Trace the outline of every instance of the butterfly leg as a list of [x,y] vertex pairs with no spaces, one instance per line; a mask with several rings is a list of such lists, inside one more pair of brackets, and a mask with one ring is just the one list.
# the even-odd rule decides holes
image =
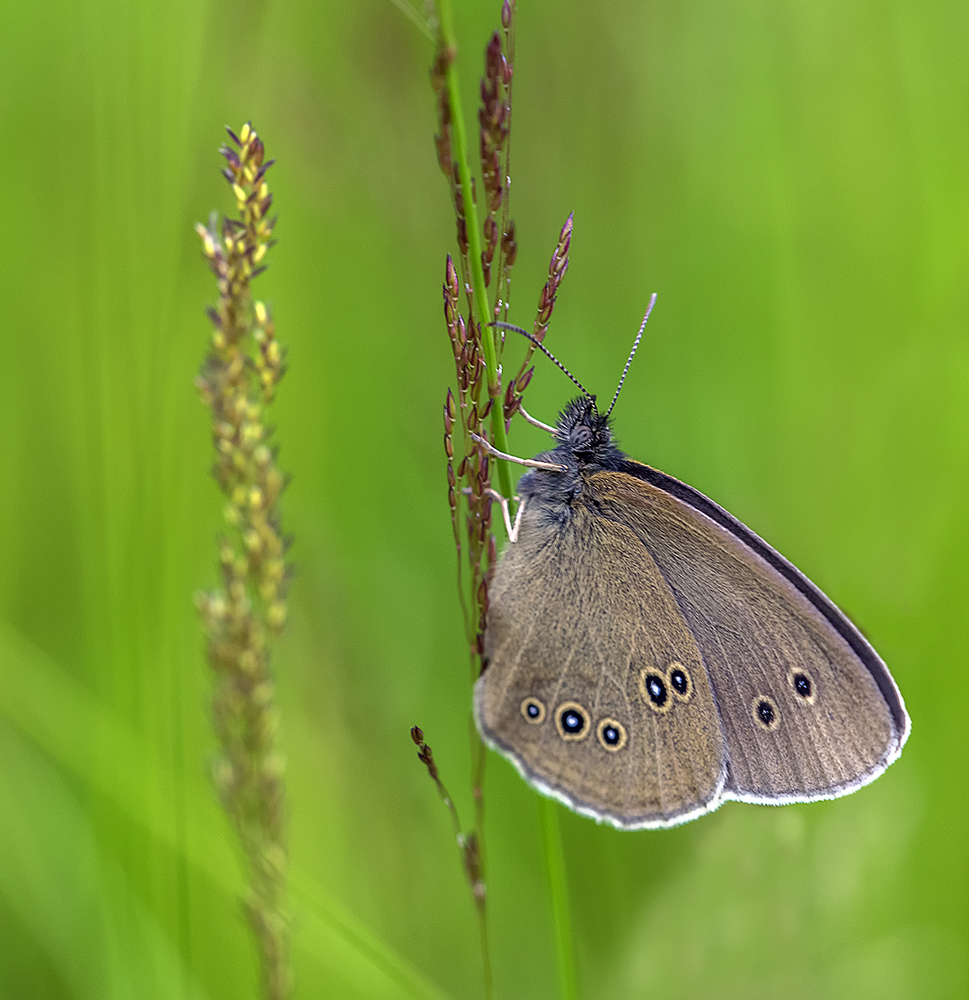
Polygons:
[[556,472],[567,472],[567,467],[563,465],[521,458],[499,451],[487,440],[471,432],[470,437],[485,448],[488,453],[495,457],[531,468],[536,468]]
[[514,543],[517,539],[521,519],[525,504],[525,499],[521,499],[517,507],[514,524],[512,524],[509,511],[508,500],[496,491],[490,488],[485,491],[492,499],[499,503],[501,508],[508,538],[510,542]]

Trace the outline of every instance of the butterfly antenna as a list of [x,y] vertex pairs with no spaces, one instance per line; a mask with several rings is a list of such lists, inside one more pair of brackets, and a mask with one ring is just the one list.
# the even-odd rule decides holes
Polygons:
[[606,419],[610,415],[615,405],[634,356],[638,348],[648,320],[657,298],[657,294],[654,292],[651,297],[648,306],[624,369],[610,406],[606,414]]
[[507,323],[495,321],[487,325],[516,332],[524,336],[545,354],[579,389],[591,402],[595,409],[595,398],[547,348],[536,337],[519,327]]

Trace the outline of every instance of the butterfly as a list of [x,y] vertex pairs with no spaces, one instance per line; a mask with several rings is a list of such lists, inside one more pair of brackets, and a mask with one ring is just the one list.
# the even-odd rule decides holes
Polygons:
[[512,761],[528,782],[578,812],[626,829],[672,826],[700,816],[729,799],[774,805],[843,796],[874,780],[898,757],[911,729],[904,702],[890,672],[864,636],[821,590],[761,538],[697,489],[628,457],[614,443],[609,419],[649,315],[648,310],[608,413],[598,413],[595,397],[584,391],[566,406],[552,431],[556,446],[533,460],[518,485],[520,503],[513,526],[504,507],[510,537],[490,585],[482,672],[474,691],[474,715],[483,740]]

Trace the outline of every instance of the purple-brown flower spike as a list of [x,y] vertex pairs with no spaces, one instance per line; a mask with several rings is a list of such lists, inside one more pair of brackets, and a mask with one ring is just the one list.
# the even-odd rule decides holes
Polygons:
[[[541,342],[546,335],[560,285],[567,271],[569,262],[568,256],[573,228],[573,215],[571,212],[560,232],[559,238],[550,260],[548,272],[548,279],[541,292],[534,330],[534,338]],[[519,407],[522,396],[531,378],[531,373],[528,369],[536,346],[530,341],[523,362],[513,381],[515,387],[513,397],[504,401],[504,418],[509,421]]]
[[509,132],[510,113],[507,60],[503,52],[501,35],[495,30],[486,49],[485,58],[485,72],[480,84],[481,104],[479,111],[479,138],[482,178],[484,183],[486,216],[483,225],[484,246],[482,250],[482,262],[486,287],[490,282],[492,261],[503,235],[496,216],[503,203],[505,184],[503,165],[504,150]]

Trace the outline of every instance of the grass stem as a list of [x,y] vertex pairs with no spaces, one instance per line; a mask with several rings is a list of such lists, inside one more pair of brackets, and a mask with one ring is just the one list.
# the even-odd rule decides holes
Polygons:
[[[476,207],[473,196],[472,177],[467,155],[466,135],[455,58],[446,60],[445,76],[451,108],[454,141],[451,152],[457,165],[462,191],[468,238],[468,256],[476,317],[482,328],[482,342],[489,396],[495,400],[500,390],[496,345],[497,331],[487,335],[486,326],[493,318],[490,314],[481,256],[481,246]],[[437,6],[444,49],[452,54],[457,51],[450,0],[438,0]],[[493,442],[499,451],[508,451],[501,405],[499,399],[491,412]],[[507,462],[497,461],[497,467],[501,493],[509,498],[514,495]]]
[[542,796],[539,801],[539,807],[545,857],[549,881],[561,1000],[578,1000],[579,996],[575,965],[571,918],[564,856],[559,825],[557,802]]

